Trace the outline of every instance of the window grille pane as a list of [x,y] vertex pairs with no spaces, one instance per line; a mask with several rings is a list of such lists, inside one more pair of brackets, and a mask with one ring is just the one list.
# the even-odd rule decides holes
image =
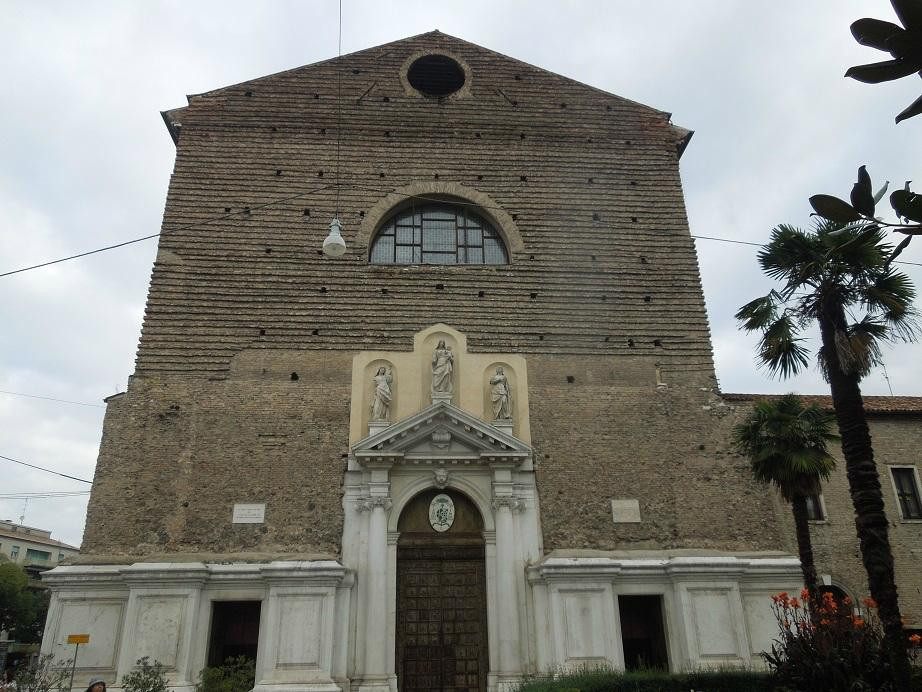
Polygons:
[[483,247],[484,255],[484,263],[489,264],[506,264],[506,255],[505,251],[502,247],[496,240],[485,238]]
[[456,212],[452,209],[446,209],[430,208],[423,211],[423,222],[432,221],[438,221],[455,225],[457,217]]
[[399,244],[411,245],[414,241],[414,229],[411,227],[402,227],[398,226],[396,230],[396,242]]
[[424,252],[454,252],[456,247],[455,236],[455,230],[451,227],[423,227],[423,240],[422,244]]
[[483,264],[483,249],[480,247],[471,247],[467,249],[467,263],[472,264]]
[[440,252],[427,252],[423,251],[423,262],[430,264],[453,264],[457,263],[457,257],[455,252],[448,253]]
[[467,231],[467,235],[468,245],[478,246],[483,244],[483,231],[479,228],[474,228],[468,227]]
[[399,264],[408,264],[412,263],[413,257],[413,246],[406,246],[398,245],[396,248],[395,262]]
[[371,257],[371,262],[385,264],[394,262],[394,236],[380,235],[373,246]]

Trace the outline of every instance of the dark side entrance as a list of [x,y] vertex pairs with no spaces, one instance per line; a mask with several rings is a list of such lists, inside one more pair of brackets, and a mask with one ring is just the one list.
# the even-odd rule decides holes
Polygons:
[[[400,692],[425,691],[486,691],[488,662],[483,524],[479,511],[467,497],[455,491],[433,489],[419,494],[407,504],[398,521],[397,577],[396,670]],[[430,523],[430,507],[444,519],[447,494],[455,511],[453,521],[448,530],[436,531]]]

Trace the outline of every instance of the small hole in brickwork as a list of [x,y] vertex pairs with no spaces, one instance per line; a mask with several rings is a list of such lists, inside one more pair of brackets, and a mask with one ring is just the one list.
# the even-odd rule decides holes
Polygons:
[[628,339],[628,344],[629,348],[634,348],[635,344],[633,339]]
[[523,175],[520,176],[520,181],[525,181],[527,180],[527,176]]
[[537,297],[537,292],[531,292],[530,294],[530,298],[532,299],[536,299]]
[[380,290],[382,295],[388,295],[388,289],[386,288],[381,288]]
[[635,223],[637,222],[638,218],[639,217],[633,216],[632,215],[631,220],[634,224]]
[[304,210],[303,208],[303,216],[308,216],[308,218],[311,214],[311,210],[309,208],[305,208]]
[[324,294],[327,293],[327,287],[323,286],[320,287],[320,292]]
[[440,283],[435,285],[436,290],[444,290],[444,284],[443,284]]
[[524,140],[526,136],[525,135],[524,133],[520,133],[520,139]]
[[321,128],[319,133],[323,135],[326,134],[326,128]]
[[483,175],[478,175],[477,177],[478,181],[482,181],[483,179]]
[[567,106],[567,104],[565,103],[561,103],[560,106],[560,108],[565,109]]
[[512,102],[512,106],[515,107],[517,107],[518,103],[516,100],[513,100]]
[[590,177],[588,179],[588,183],[591,184],[595,183],[594,182],[594,178]]
[[478,291],[478,296],[479,298],[483,298],[485,296],[485,292],[483,290],[479,290],[481,291]]
[[610,341],[610,337],[608,336],[607,335],[604,339],[604,342],[608,343]]
[[316,506],[314,502],[310,500],[307,504],[307,508],[309,512],[314,510]]
[[250,210],[251,211],[249,207],[245,207],[243,210],[243,213],[246,214],[250,214]]
[[567,375],[566,378],[567,383],[571,384],[575,382],[575,377],[571,375]]
[[640,256],[640,263],[643,264],[647,264],[647,260],[646,256]]
[[515,222],[518,218],[517,214],[513,214],[512,217],[512,218]]
[[390,98],[388,96],[384,96],[382,100],[384,101],[382,102],[390,102]]
[[481,137],[481,133],[477,132],[475,134],[475,138],[480,139]]
[[591,255],[591,259],[592,261],[596,261],[596,259],[597,259],[595,255]]
[[315,93],[314,95],[314,99],[319,99],[319,94]]
[[626,145],[630,146],[632,143],[632,141],[630,140],[626,140],[625,143]]
[[360,218],[364,218],[365,212],[363,211],[359,211],[359,216]]
[[606,109],[607,111],[611,111],[612,110],[612,106],[608,105],[607,104]]
[[299,377],[297,373],[296,372],[292,372],[290,375],[290,380],[293,381],[298,381],[299,379]]
[[519,75],[514,75],[514,79],[515,81],[519,81],[521,80],[521,76]]
[[348,454],[346,453],[342,453],[341,456],[341,458],[347,458],[348,456]]
[[587,138],[586,142],[589,143],[593,143],[593,142],[592,138]]
[[280,169],[276,169],[275,174],[277,176],[281,176],[282,174],[282,170]]
[[250,97],[254,94],[253,93],[252,91],[246,91],[245,94],[245,96]]
[[267,254],[271,254],[272,252],[272,248],[267,247],[266,249],[265,247],[265,253]]
[[636,186],[639,184],[635,181],[630,181],[630,185],[632,186]]
[[434,179],[438,180],[439,178],[439,174],[435,173],[437,174],[434,174]]
[[703,450],[705,449],[705,445],[703,444],[699,444],[698,447],[699,450]]
[[662,342],[660,339],[656,339],[653,341],[653,345],[656,347],[660,347],[662,346]]
[[385,131],[384,134],[385,137],[389,137],[391,136],[389,131]]
[[277,132],[277,127],[273,126],[271,128],[272,133],[273,132]]
[[225,207],[224,209],[225,213],[227,213],[231,212],[231,208],[229,207]]
[[535,256],[533,255],[529,255],[529,260],[531,261],[535,260]]
[[185,501],[181,503],[181,505],[182,507],[187,508],[189,505],[189,503]]
[[592,220],[595,221],[600,221],[600,216],[599,214],[594,212],[592,215]]
[[380,172],[379,175],[380,178],[384,178],[385,177],[385,173],[384,172]]
[[544,335],[542,334],[540,335],[538,335],[539,342],[544,340]]
[[651,302],[651,296],[647,295],[645,295],[643,299],[644,301],[648,303]]
[[318,250],[317,249],[316,254],[322,256],[324,254],[322,250]]
[[607,301],[607,295],[602,295],[601,299],[603,300],[601,301]]
[[324,171],[320,170],[317,175],[322,178],[324,175]]
[[311,332],[312,335],[317,335],[319,334],[319,330],[317,329],[313,329]]
[[360,70],[358,69],[353,69],[352,72],[352,74],[359,74],[360,72]]

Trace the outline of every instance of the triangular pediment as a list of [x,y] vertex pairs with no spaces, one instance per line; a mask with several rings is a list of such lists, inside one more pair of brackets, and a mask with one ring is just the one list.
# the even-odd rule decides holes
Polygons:
[[352,457],[361,464],[388,463],[420,463],[445,462],[482,465],[502,463],[520,464],[531,458],[532,450],[526,443],[462,410],[447,403],[441,402],[428,407],[416,414],[358,442],[352,447]]

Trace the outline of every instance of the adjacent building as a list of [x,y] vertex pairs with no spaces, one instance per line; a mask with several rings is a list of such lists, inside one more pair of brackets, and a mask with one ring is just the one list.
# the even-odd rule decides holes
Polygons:
[[[125,394],[110,396],[81,557],[45,576],[54,593],[43,650],[56,653],[76,630],[92,636],[77,666],[79,683],[96,674],[116,680],[144,655],[166,664],[174,689],[191,691],[201,668],[241,654],[256,658],[256,690],[502,690],[529,673],[586,665],[755,666],[774,633],[769,594],[799,590],[800,576],[785,506],[751,479],[747,462],[729,449],[729,430],[750,405],[718,392],[695,250],[684,209],[678,162],[691,136],[666,114],[435,31],[338,58],[189,97],[188,105],[162,114],[177,150],[134,374]],[[829,553],[829,582],[860,591],[860,574]],[[848,509],[831,508],[827,526],[839,541]],[[898,424],[917,436],[918,400]],[[340,240],[328,235],[333,217],[340,219],[346,251],[334,257]],[[911,579],[914,556],[897,562],[901,578]],[[922,616],[918,592],[908,594],[908,611]],[[906,545],[914,545],[919,527],[906,524]]]

